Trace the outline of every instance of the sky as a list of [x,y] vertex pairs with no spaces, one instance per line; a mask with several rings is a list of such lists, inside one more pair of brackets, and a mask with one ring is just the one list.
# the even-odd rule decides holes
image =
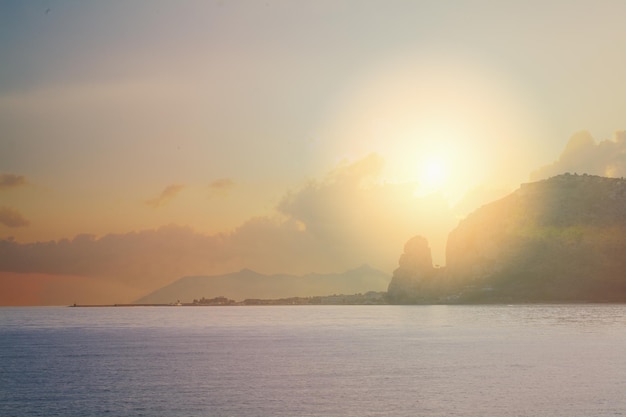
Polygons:
[[[293,1],[0,1],[0,278],[5,285],[30,282],[34,292],[45,293],[40,280],[64,280],[65,289],[102,286],[100,294],[137,296],[186,274],[215,274],[251,267],[264,273],[338,272],[366,263],[392,274],[405,241],[417,234],[428,237],[436,264],[445,265],[446,234],[469,212],[525,183],[567,171],[621,177],[626,169],[626,83],[623,78],[626,59],[625,2],[621,1]],[[13,294],[30,303],[39,300],[23,288],[14,287]]]

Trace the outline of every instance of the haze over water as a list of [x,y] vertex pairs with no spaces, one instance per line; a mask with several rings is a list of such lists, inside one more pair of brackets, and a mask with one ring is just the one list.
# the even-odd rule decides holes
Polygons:
[[147,308],[0,308],[0,415],[5,416],[375,416],[617,416],[626,414],[626,331],[626,305],[519,305],[515,306],[378,306]]

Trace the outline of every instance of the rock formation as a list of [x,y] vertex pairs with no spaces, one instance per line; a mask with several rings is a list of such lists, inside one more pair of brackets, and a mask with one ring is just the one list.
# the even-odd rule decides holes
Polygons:
[[414,303],[427,298],[431,296],[433,281],[436,275],[437,270],[433,267],[432,262],[431,250],[426,239],[421,236],[415,236],[405,244],[404,251],[399,260],[399,267],[395,270],[391,281],[388,288],[388,296],[391,303]]

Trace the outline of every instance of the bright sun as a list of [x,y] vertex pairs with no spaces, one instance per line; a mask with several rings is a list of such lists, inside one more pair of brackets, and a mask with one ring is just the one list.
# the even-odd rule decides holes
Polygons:
[[439,190],[445,184],[448,174],[448,170],[445,162],[442,158],[432,155],[424,159],[420,165],[420,170],[419,181],[421,186],[427,190],[432,191]]

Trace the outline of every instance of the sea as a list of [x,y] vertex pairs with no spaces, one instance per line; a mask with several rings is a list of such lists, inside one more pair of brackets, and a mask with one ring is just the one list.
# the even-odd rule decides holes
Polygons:
[[483,416],[626,416],[626,305],[575,305],[389,306],[108,307],[79,308],[59,307],[0,307],[0,417],[46,416],[170,416]]

